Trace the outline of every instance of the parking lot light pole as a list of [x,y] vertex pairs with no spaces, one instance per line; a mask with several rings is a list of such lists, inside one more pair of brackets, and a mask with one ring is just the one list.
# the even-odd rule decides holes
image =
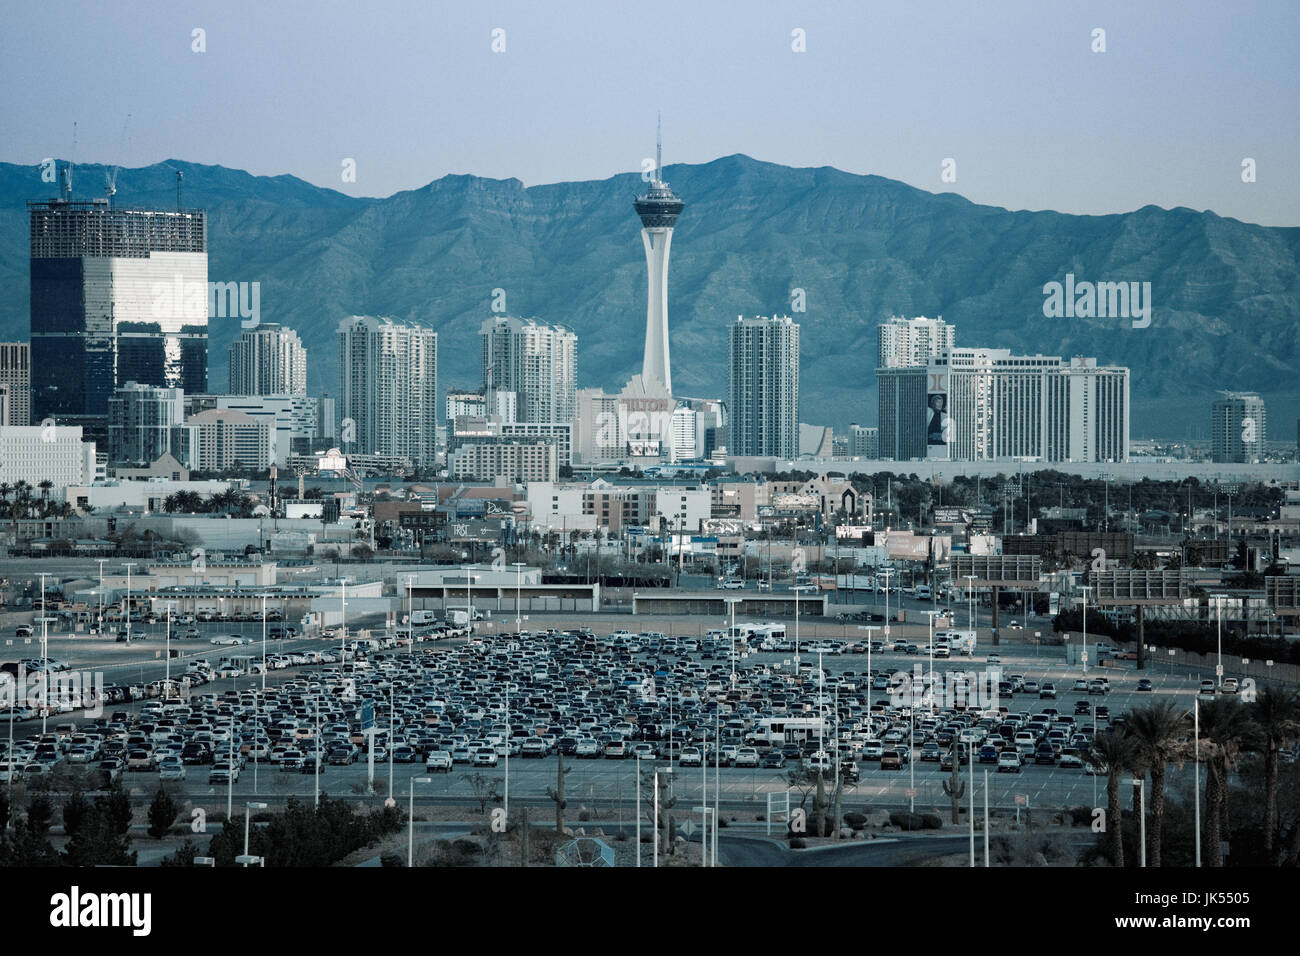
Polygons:
[[991,866],[989,844],[990,840],[989,831],[989,803],[988,780],[988,770],[984,769],[984,817],[983,836],[984,850],[984,866],[987,868]]
[[736,682],[735,671],[735,610],[736,604],[742,599],[733,597],[730,597],[726,599],[730,609],[730,614],[731,622],[730,626],[731,682],[733,688]]
[[172,619],[172,613],[175,603],[170,601],[167,604],[166,634],[165,653],[165,668],[164,698],[170,689],[170,639]]
[[408,818],[408,868],[413,867],[414,800],[414,783],[432,783],[432,777],[425,776],[423,777],[411,777],[409,787]]
[[1130,783],[1138,790],[1139,802],[1139,866],[1145,868],[1147,864],[1146,859],[1145,795],[1145,778],[1134,777]]
[[653,779],[653,801],[652,805],[653,815],[653,855],[652,859],[654,868],[658,868],[659,831],[659,820],[658,815],[659,799],[658,772],[656,769]]
[[[908,755],[909,773],[910,813],[915,813],[915,805],[914,751],[914,719],[915,697],[909,706],[909,748]],[[909,830],[912,821],[909,820]]]
[[340,609],[341,613],[340,628],[340,664],[346,661],[346,576],[340,576]]
[[[1086,655],[1087,649],[1086,613],[1087,611],[1087,595],[1091,588],[1090,586],[1082,586],[1083,597],[1082,614],[1082,655]],[[1088,673],[1086,656],[1082,656],[1082,672],[1085,677]]]
[[[233,759],[234,721],[234,707],[231,708],[230,725],[228,736],[228,796],[227,819],[229,819],[233,812],[233,782],[235,773]],[[247,846],[244,852],[247,853]]]
[[973,596],[974,582],[978,578],[973,575],[967,575],[963,578],[968,582],[967,588],[968,602],[968,628],[974,631],[973,618]]
[[1223,678],[1222,655],[1222,605],[1224,595],[1214,595],[1217,614],[1216,633],[1217,654],[1216,675],[1216,686],[1221,687]]
[[393,796],[394,757],[395,743],[395,687],[394,680],[391,675],[389,679],[390,687],[390,726],[388,738],[389,775],[387,792],[390,798]]
[[266,687],[267,657],[267,596],[265,591],[262,596],[262,648],[263,652],[262,669],[262,692],[265,693]]
[[[251,815],[251,811],[255,809],[266,809],[268,805],[264,802],[246,802],[245,807],[246,811],[245,816],[244,851],[242,861],[244,866],[247,867],[252,859],[249,854],[249,839]],[[265,859],[260,857],[261,864],[265,866]]]
[[885,577],[885,605],[886,611],[884,629],[884,637],[887,643],[890,636],[890,610],[889,599],[890,589],[889,582],[894,573],[894,568],[884,568],[879,573]]
[[514,562],[516,569],[516,636],[521,632],[521,574],[524,564],[521,562]]
[[1194,862],[1196,868],[1200,868],[1202,864],[1201,845],[1201,803],[1199,762],[1199,694],[1194,700],[1194,784],[1193,788],[1194,804]]
[[134,561],[126,563],[127,575],[127,595],[125,612],[127,636],[127,645],[130,646],[132,638],[131,617],[132,592],[131,583],[131,576],[132,570],[135,565]]
[[[635,787],[636,797],[636,867],[641,867],[641,797],[640,784],[642,780],[640,766],[641,758],[639,750],[635,753],[636,761],[636,783]],[[507,752],[509,748],[507,744]]]
[[929,630],[929,679],[933,687],[934,640],[934,625],[935,617],[943,612],[933,610],[923,612],[928,616]]
[[503,803],[505,818],[508,825],[509,815],[509,764],[511,733],[509,703],[510,685],[507,681],[505,688],[505,721],[506,725],[505,758],[505,773]]

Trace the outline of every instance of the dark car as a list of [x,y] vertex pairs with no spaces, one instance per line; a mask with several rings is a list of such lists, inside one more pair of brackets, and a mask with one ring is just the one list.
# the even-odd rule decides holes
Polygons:
[[1051,744],[1040,744],[1035,751],[1034,762],[1037,765],[1050,765],[1054,766],[1056,762],[1056,751]]
[[784,767],[786,763],[786,758],[780,751],[770,751],[763,756],[760,762],[760,766],[765,769],[780,769]]
[[565,756],[574,756],[576,753],[578,741],[576,737],[567,736],[561,738],[558,742],[558,749],[561,754]]
[[940,761],[942,755],[939,743],[932,741],[928,741],[920,747],[920,760],[925,761]]
[[1074,711],[1075,715],[1091,715],[1091,703],[1087,700],[1079,700],[1075,702]]
[[181,755],[182,762],[187,765],[205,765],[213,762],[212,752],[205,744],[192,742],[184,746]]
[[998,752],[996,747],[990,745],[986,745],[979,748],[977,759],[978,763],[985,764],[996,764],[998,759]]
[[1153,682],[1148,678],[1143,678],[1138,681],[1136,690],[1140,692],[1148,692],[1153,691]]

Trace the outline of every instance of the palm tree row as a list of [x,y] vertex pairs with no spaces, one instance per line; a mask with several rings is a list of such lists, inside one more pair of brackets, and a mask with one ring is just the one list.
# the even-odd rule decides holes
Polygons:
[[188,491],[181,491],[167,496],[163,502],[163,510],[167,513],[206,513],[233,514],[246,517],[250,515],[254,504],[253,499],[234,488],[228,488],[205,499],[198,492]]
[[[49,499],[54,483],[49,479],[42,480],[36,487],[21,479],[15,483],[0,482],[0,516],[15,521],[26,518],[63,517],[71,514],[72,508],[65,502],[56,502]],[[33,495],[34,487],[40,490],[39,499]]]
[[[1134,711],[1125,727],[1100,732],[1091,745],[1088,762],[1107,777],[1106,852],[1113,865],[1124,866],[1121,795],[1122,779],[1129,774],[1145,781],[1150,797],[1147,856],[1151,866],[1160,866],[1168,768],[1197,758],[1206,767],[1202,832],[1206,866],[1223,866],[1222,841],[1229,831],[1229,778],[1246,752],[1262,756],[1264,784],[1265,816],[1262,824],[1265,858],[1272,863],[1279,862],[1280,826],[1278,807],[1279,752],[1300,733],[1300,694],[1290,690],[1266,688],[1250,703],[1221,695],[1199,709],[1199,734],[1193,726],[1193,714],[1170,700],[1160,701]],[[1292,838],[1300,829],[1300,821],[1292,821]]]

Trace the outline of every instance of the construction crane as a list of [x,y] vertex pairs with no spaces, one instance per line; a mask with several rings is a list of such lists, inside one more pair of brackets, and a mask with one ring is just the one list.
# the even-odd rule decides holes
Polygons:
[[[116,192],[116,179],[122,168],[120,161],[109,171],[105,171],[105,192],[110,208],[113,204],[113,198]],[[131,114],[128,113],[123,127],[118,155],[119,161],[125,152]]]
[[63,198],[66,201],[70,201],[72,190],[73,170],[78,139],[77,130],[77,124],[74,120],[73,129],[73,138],[71,155],[65,168],[62,186]]

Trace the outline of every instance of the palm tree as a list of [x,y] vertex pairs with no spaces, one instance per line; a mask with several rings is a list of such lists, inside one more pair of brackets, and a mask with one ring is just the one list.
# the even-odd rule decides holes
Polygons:
[[1160,867],[1165,784],[1168,764],[1174,760],[1179,760],[1190,751],[1184,742],[1189,734],[1189,713],[1171,701],[1165,700],[1134,710],[1129,719],[1129,732],[1138,748],[1138,758],[1144,774],[1150,772],[1150,805],[1151,823],[1148,835],[1148,858],[1151,866]]
[[1122,824],[1121,777],[1139,765],[1139,756],[1137,742],[1124,731],[1108,730],[1097,735],[1090,748],[1087,759],[1094,769],[1107,773],[1107,789],[1108,807],[1105,821],[1109,856],[1113,866],[1124,867]]
[[1228,774],[1235,766],[1238,755],[1253,744],[1253,726],[1246,711],[1235,697],[1217,697],[1200,709],[1199,722],[1200,759],[1206,764],[1205,805],[1203,840],[1210,852],[1205,864],[1212,867],[1221,867],[1223,863],[1221,841],[1228,830],[1227,815]]
[[1249,715],[1255,725],[1262,750],[1266,797],[1266,812],[1264,824],[1264,846],[1266,859],[1272,864],[1278,828],[1278,759],[1280,749],[1300,732],[1300,696],[1295,691],[1271,688],[1263,689],[1254,702],[1248,705]]

